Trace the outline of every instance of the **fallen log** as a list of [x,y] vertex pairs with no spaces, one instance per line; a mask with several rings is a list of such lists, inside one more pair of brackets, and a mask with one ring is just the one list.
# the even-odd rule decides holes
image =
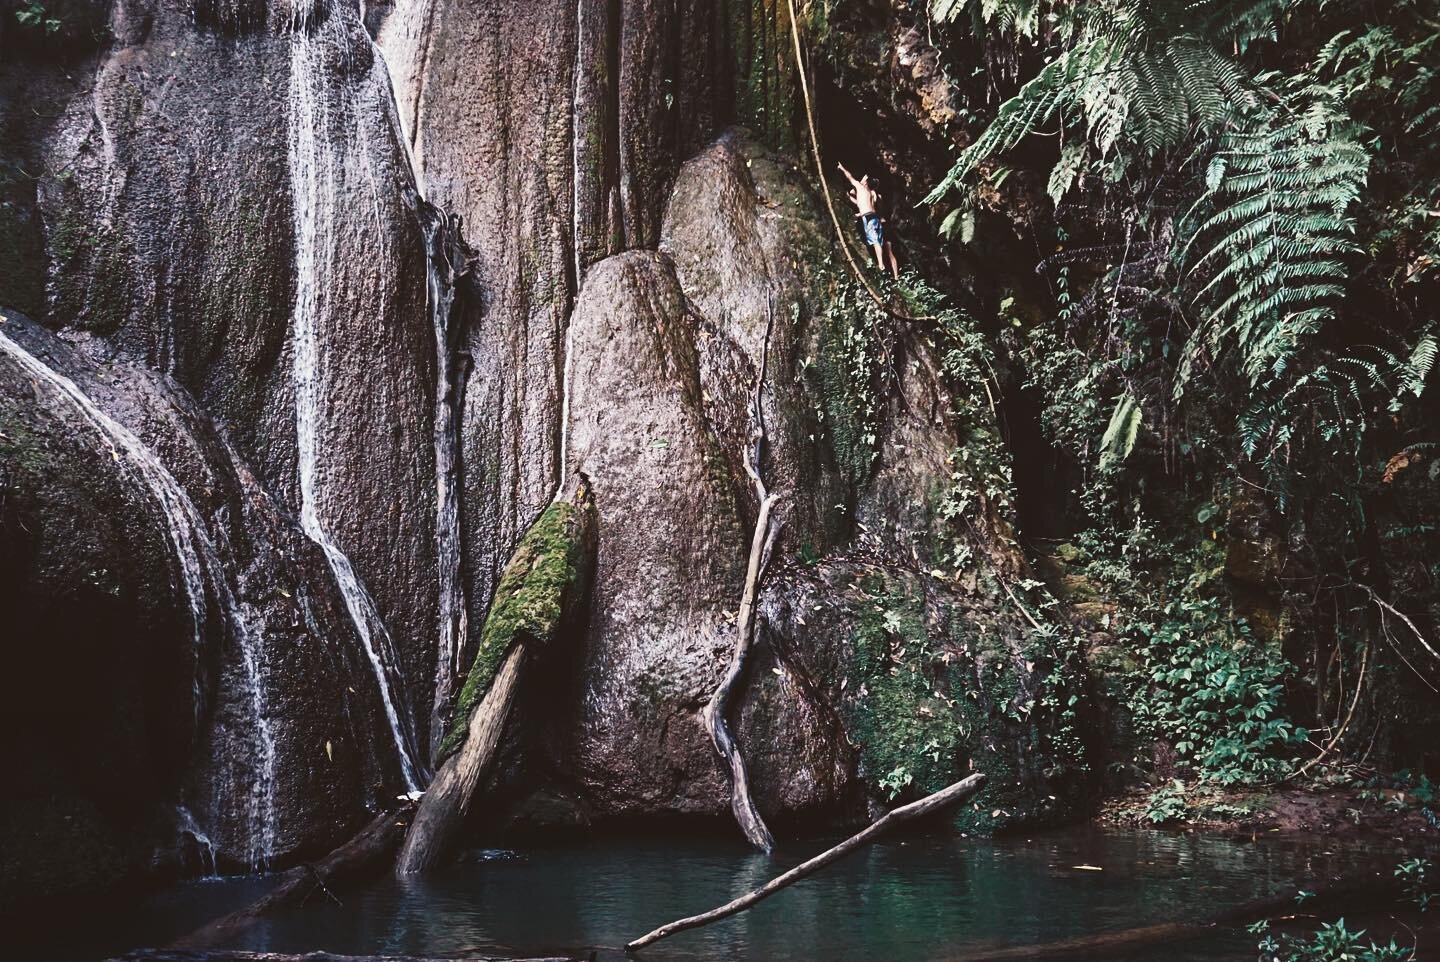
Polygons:
[[318,862],[297,866],[284,873],[278,885],[257,901],[209,923],[172,943],[170,949],[199,950],[230,940],[260,920],[303,905],[318,893],[326,893],[334,899],[331,889],[377,873],[390,858],[400,843],[409,819],[409,810],[379,814],[355,836]]
[[810,875],[852,853],[899,824],[934,813],[965,800],[982,788],[987,777],[979,772],[922,799],[893,810],[857,834],[748,893],[724,905],[701,914],[668,923],[625,945],[626,951],[634,951],[679,932],[705,925],[741,912],[797,881]]
[[1370,908],[1393,903],[1404,894],[1395,880],[1373,876],[1362,878],[1347,878],[1322,887],[1305,902],[1306,915],[1295,915],[1296,901],[1293,893],[1272,896],[1233,906],[1199,919],[1160,922],[1126,929],[1074,937],[1045,943],[968,951],[954,958],[953,962],[996,962],[1107,958],[1122,950],[1128,952],[1145,945],[1172,944],[1213,935],[1223,927],[1238,927],[1264,920],[1289,921],[1319,918],[1330,911],[1352,914],[1359,908]]
[[766,440],[762,396],[768,363],[768,345],[773,315],[772,310],[767,315],[761,362],[749,403],[750,434],[744,453],[744,468],[754,487],[759,507],[753,534],[737,620],[736,644],[726,674],[701,713],[702,721],[716,751],[729,767],[732,811],[747,840],[758,849],[768,854],[773,848],[773,838],[753,802],[743,757],[729,728],[726,718],[735,690],[743,676],[755,635],[755,596],[778,528],[773,511],[779,496],[768,491],[763,477],[762,462]]
[[481,634],[481,641],[439,754],[444,762],[422,798],[396,861],[396,874],[403,877],[426,873],[439,863],[468,812],[476,789],[496,761],[502,734],[521,683],[526,665],[577,613],[587,592],[594,553],[596,520],[588,482],[581,475],[572,498],[552,503],[521,539],[503,572]]
[[523,959],[495,957],[469,957],[463,960],[407,956],[350,956],[318,951],[301,954],[287,954],[230,950],[200,951],[140,949],[112,959],[107,962],[578,962],[572,957],[527,958]]

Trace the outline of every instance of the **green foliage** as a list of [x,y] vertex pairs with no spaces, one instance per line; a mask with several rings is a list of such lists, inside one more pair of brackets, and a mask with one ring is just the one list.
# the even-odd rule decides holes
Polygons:
[[1434,866],[1428,858],[1412,858],[1398,864],[1394,872],[1395,877],[1400,879],[1405,889],[1407,899],[1416,904],[1422,913],[1427,911],[1429,903],[1435,898],[1436,894],[1430,887],[1430,875]]
[[1113,471],[1130,455],[1134,448],[1143,416],[1143,411],[1139,401],[1132,395],[1126,392],[1118,401],[1101,441],[1101,455],[1100,466],[1102,471]]
[[1289,667],[1280,657],[1256,640],[1245,623],[1227,615],[1215,601],[1182,599],[1169,602],[1155,622],[1134,625],[1132,637],[1140,669],[1134,681],[1129,705],[1137,732],[1144,739],[1163,740],[1200,780],[1219,785],[1251,784],[1277,778],[1289,772],[1296,751],[1309,734],[1289,720],[1282,711],[1283,679]]
[[[1271,0],[1239,5],[1221,0],[1099,1],[1071,6],[1059,20],[1064,44],[1033,78],[1000,107],[994,120],[976,140],[961,152],[951,170],[925,200],[932,204],[970,177],[982,164],[1013,149],[1023,138],[1051,127],[1081,126],[1085,142],[1103,158],[1119,144],[1147,155],[1177,147],[1196,134],[1216,130],[1237,114],[1255,109],[1261,101],[1254,84],[1227,51],[1274,32],[1274,22],[1285,4]],[[980,15],[987,22],[1004,11],[1006,22],[1023,26],[1032,22],[1034,6],[986,1]],[[937,20],[954,19],[973,6],[967,3],[936,3],[932,9]],[[1071,168],[1079,165],[1073,150],[1060,161]]]
[[853,658],[847,677],[847,687],[854,687],[849,727],[855,736],[865,768],[892,800],[912,785],[923,794],[936,791],[952,781],[966,733],[963,724],[957,721],[949,699],[930,674],[930,666],[939,653],[925,627],[921,600],[901,583],[887,583],[877,578],[867,583],[869,595],[877,600],[860,612],[852,638]]
[[57,33],[62,27],[62,21],[49,10],[43,0],[22,0],[15,12],[16,20],[24,27],[51,35]]
[[1162,788],[1153,793],[1148,802],[1144,817],[1153,824],[1165,824],[1188,819],[1191,813],[1191,809],[1185,798],[1185,788],[1183,782],[1177,781],[1170,785]]
[[822,319],[817,360],[807,367],[817,399],[817,415],[828,431],[837,462],[846,480],[856,487],[868,477],[878,451],[881,406],[885,392],[886,336],[888,317],[872,301],[861,286],[844,274],[835,279],[833,296]]
[[1273,933],[1267,920],[1251,925],[1248,931],[1261,937],[1257,947],[1263,959],[1272,959],[1278,962],[1409,962],[1415,958],[1414,948],[1399,945],[1392,939],[1386,946],[1365,940],[1365,930],[1354,931],[1347,928],[1342,918],[1334,922],[1322,924],[1317,931],[1307,937]]
[[451,717],[450,725],[437,756],[442,760],[463,744],[472,712],[482,701],[500,667],[514,643],[549,642],[564,615],[567,598],[583,577],[584,555],[575,533],[579,510],[572,503],[561,501],[550,504],[521,539],[503,572],[483,628],[477,651]]
[[861,593],[852,611],[851,657],[843,683],[845,724],[859,751],[862,770],[891,802],[927,794],[948,785],[969,770],[983,770],[990,778],[984,805],[965,807],[955,817],[960,830],[986,833],[1013,822],[1042,820],[1080,804],[1079,798],[1058,799],[1088,769],[1078,713],[1087,680],[1078,640],[1057,633],[1039,632],[1024,640],[1022,652],[1011,647],[1023,639],[999,636],[994,626],[977,623],[971,612],[943,605],[927,607],[926,575],[877,569],[857,582]]
[[1187,382],[1195,356],[1202,350],[1215,354],[1232,345],[1239,354],[1239,366],[1255,388],[1279,375],[1301,344],[1334,319],[1345,293],[1346,257],[1357,252],[1351,210],[1363,190],[1370,161],[1353,124],[1327,90],[1307,89],[1287,99],[1280,110],[1250,115],[1220,135],[1205,176],[1207,191],[1198,204],[1183,259],[1194,285],[1201,317],[1178,374],[1177,391]]
[[[1041,285],[1022,290],[1023,308],[1013,307],[1014,278],[974,285],[977,300],[1003,302],[991,335],[997,369],[1023,372],[1065,489],[1046,493],[1070,499],[1055,514],[1076,525],[1056,534],[1085,553],[1086,613],[1111,624],[1163,626],[1170,601],[1196,602],[1240,585],[1267,641],[1305,661],[1302,684],[1344,691],[1355,679],[1351,650],[1372,652],[1364,684],[1401,691],[1397,678],[1429,664],[1359,614],[1375,606],[1354,584],[1378,577],[1391,584],[1389,600],[1413,615],[1436,604],[1435,519],[1421,490],[1434,471],[1435,401],[1440,249],[1440,27],[1432,0],[1356,5],[1285,0],[931,0],[932,35],[947,65],[984,64],[984,80],[967,85],[956,68],[949,76],[972,112],[959,122],[955,163],[927,200],[946,203],[942,234],[969,244],[978,220],[987,233],[1018,222],[1007,253],[1033,242]],[[1205,756],[1180,759],[1197,777],[1261,779],[1294,749],[1278,700],[1231,743],[1203,741]],[[1203,554],[1209,587],[1166,588],[1190,559]],[[1380,698],[1360,701],[1365,728],[1380,723]],[[1251,506],[1234,515],[1226,507],[1242,483]],[[1314,698],[1332,728],[1337,697]],[[1335,607],[1335,624],[1313,612],[1318,603]],[[972,245],[966,255],[985,258],[990,245]]]

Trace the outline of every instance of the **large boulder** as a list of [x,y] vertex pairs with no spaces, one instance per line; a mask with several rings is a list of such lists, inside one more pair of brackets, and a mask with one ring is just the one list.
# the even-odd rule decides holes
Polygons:
[[170,379],[128,362],[93,337],[63,340],[16,314],[0,311],[0,586],[6,611],[3,764],[13,776],[4,804],[4,901],[55,893],[24,880],[48,878],[58,891],[101,884],[174,858],[181,845],[195,868],[267,866],[326,849],[348,835],[399,776],[378,692],[367,680],[362,649],[319,549],[263,490],[244,461]]
[[[729,115],[730,85],[725,25],[730,0],[579,0],[535,0],[521,4],[489,0],[397,0],[373,7],[369,18],[392,71],[400,113],[427,198],[460,218],[476,256],[461,309],[461,346],[468,365],[461,378],[465,588],[471,625],[481,625],[503,566],[519,538],[553,497],[565,469],[561,456],[566,332],[581,276],[592,263],[622,250],[655,245],[667,191],[681,160],[710,138]],[[441,680],[436,717],[444,719],[456,680],[473,652],[458,651],[450,678]]]
[[976,829],[1057,816],[1067,807],[1059,792],[1081,760],[1068,699],[1081,681],[1073,658],[1033,630],[1014,586],[1025,568],[1009,527],[998,436],[989,408],[969,404],[960,420],[929,339],[914,327],[893,331],[886,342],[895,374],[880,385],[871,446],[856,471],[844,471],[837,427],[826,420],[835,384],[812,373],[828,362],[836,324],[892,322],[844,293],[853,289],[826,256],[833,236],[796,168],[740,131],[729,132],[682,167],[668,205],[659,253],[631,252],[602,261],[588,270],[571,324],[566,463],[592,479],[600,521],[596,582],[574,746],[580,793],[598,818],[726,814],[726,775],[697,717],[723,673],[735,640],[735,617],[757,505],[744,471],[748,395],[763,364],[767,483],[784,494],[786,527],[761,594],[761,640],[736,713],[738,742],[750,765],[757,805],[775,825],[855,821],[873,804],[935,788],[975,767],[993,776],[992,802],[964,821]]

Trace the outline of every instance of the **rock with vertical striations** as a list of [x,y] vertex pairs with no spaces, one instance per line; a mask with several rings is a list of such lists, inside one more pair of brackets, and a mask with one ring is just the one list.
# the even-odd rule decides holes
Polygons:
[[0,310],[0,588],[7,617],[5,657],[3,766],[13,777],[3,805],[7,888],[0,901],[51,894],[43,889],[8,891],[11,880],[48,877],[59,890],[97,884],[85,830],[49,832],[56,810],[73,810],[102,829],[113,856],[93,861],[120,876],[143,869],[153,854],[203,842],[212,868],[245,869],[287,862],[296,854],[327,848],[352,833],[397,774],[379,698],[367,677],[347,614],[318,549],[264,491],[242,458],[171,380],[118,357],[96,338],[62,339],[18,315]]

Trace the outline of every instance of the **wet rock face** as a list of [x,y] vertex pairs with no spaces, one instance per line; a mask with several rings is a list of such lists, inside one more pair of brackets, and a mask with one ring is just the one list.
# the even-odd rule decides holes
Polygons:
[[[100,341],[65,342],[19,316],[0,311],[0,471],[4,508],[0,563],[7,619],[4,759],[6,770],[18,774],[6,803],[6,836],[31,837],[53,797],[117,840],[106,864],[118,876],[141,869],[157,853],[172,852],[185,830],[206,834],[222,866],[246,867],[324,848],[347,835],[395,774],[376,691],[365,684],[358,643],[318,550],[263,491],[249,469],[170,380],[118,358]],[[84,860],[83,833],[42,846],[18,846],[16,859]],[[87,885],[89,869],[58,875],[57,884]],[[358,679],[355,692],[330,680],[335,677]]]
[[395,78],[400,111],[430,200],[461,217],[477,258],[463,311],[464,347],[469,366],[463,381],[464,555],[471,624],[480,625],[501,569],[520,535],[554,495],[562,470],[560,450],[565,329],[580,278],[589,264],[621,250],[655,245],[665,197],[680,161],[713,134],[715,124],[728,116],[729,88],[723,24],[730,5],[719,0],[656,3],[651,0],[551,0],[521,4],[486,0],[401,0],[370,18]]
[[[632,252],[601,261],[587,273],[571,324],[566,462],[592,479],[601,522],[595,595],[586,641],[582,709],[574,740],[580,791],[598,818],[726,813],[725,774],[697,718],[728,663],[756,503],[743,471],[747,397],[769,344],[764,414],[772,438],[764,465],[770,489],[786,492],[787,528],[762,591],[760,639],[735,719],[761,814],[779,827],[863,820],[867,804],[938,789],[975,768],[993,773],[997,806],[963,820],[974,829],[1057,816],[1064,807],[1047,798],[1070,771],[1059,718],[1046,716],[1044,680],[1061,669],[1032,643],[1019,610],[1003,599],[1001,582],[1024,570],[1002,504],[981,504],[965,533],[951,533],[941,508],[962,440],[950,423],[950,403],[929,345],[911,332],[894,338],[895,378],[879,416],[876,460],[862,484],[848,488],[816,415],[821,387],[804,376],[834,306],[836,278],[819,269],[832,236],[796,170],[740,132],[729,132],[682,167],[667,208],[660,253]],[[930,573],[938,544],[948,538],[971,545],[972,568],[962,580]],[[817,547],[831,553],[815,568],[797,560]],[[836,512],[857,522],[852,533],[831,521]]]
[[[755,508],[739,459],[744,396],[758,369],[735,342],[688,309],[671,260],[665,254],[636,251],[602,261],[588,272],[572,323],[567,461],[591,479],[600,520],[596,578],[584,651],[582,708],[573,742],[581,791],[599,818],[718,815],[728,812],[726,778],[697,714],[729,663]],[[740,739],[754,752],[756,793],[763,812],[783,823],[802,811],[831,815],[848,782],[842,740],[830,717],[799,699],[794,683],[774,682],[777,663],[769,657],[758,660],[740,727]]]
[[[665,814],[728,818],[725,776],[696,715],[726,667],[756,505],[741,462],[751,385],[766,370],[767,480],[786,495],[767,625],[735,723],[768,819],[856,819],[880,779],[841,685],[857,650],[851,637],[807,628],[803,605],[853,590],[843,577],[794,571],[797,554],[905,571],[928,554],[938,485],[960,440],[944,423],[948,403],[930,348],[910,331],[894,337],[895,387],[877,417],[878,461],[861,479],[840,472],[812,371],[835,295],[834,238],[794,164],[737,132],[709,142],[740,106],[782,135],[794,106],[786,92],[787,25],[773,4],[719,0],[400,0],[366,7],[284,0],[121,1],[109,20],[115,43],[76,51],[78,80],[51,84],[56,107],[26,140],[42,178],[27,214],[46,264],[45,321],[63,340],[15,321],[25,340],[140,442],[195,507],[185,510],[155,472],[113,457],[63,396],[0,355],[0,408],[45,445],[3,449],[14,492],[5,561],[35,618],[27,639],[62,634],[93,655],[86,711],[46,775],[88,806],[78,733],[113,724],[115,775],[141,786],[114,824],[136,825],[164,804],[182,800],[231,865],[297,858],[335,841],[369,803],[403,786],[397,739],[423,768],[448,716],[447,690],[474,652],[448,653],[440,622],[455,603],[479,633],[505,559],[570,471],[590,476],[601,520],[593,608],[574,673],[555,671],[545,693],[578,704],[577,715],[537,736],[557,763],[553,787],[593,820]],[[1012,572],[1000,511],[976,533],[978,557]],[[177,516],[195,540],[200,588],[178,575]],[[460,218],[473,254],[436,242],[437,207]],[[458,446],[458,522],[444,515],[449,442]],[[112,672],[99,669],[138,643],[146,653]],[[116,517],[79,533],[74,517]],[[1013,667],[1018,649],[1007,634],[1000,659]],[[169,813],[152,837],[174,835]],[[206,627],[191,639],[194,608]]]
[[731,635],[726,628],[741,590],[747,540],[729,458],[707,423],[701,385],[695,319],[687,314],[673,267],[665,255],[636,251],[605,260],[589,271],[571,326],[571,389],[567,460],[592,480],[600,524],[579,747],[579,775],[597,809],[613,816],[656,812],[713,814],[723,808],[724,782],[695,712],[722,671]]
[[[436,627],[434,474],[435,340],[426,307],[426,269],[415,189],[394,120],[388,76],[352,6],[321,4],[299,12],[284,4],[244,3],[118,5],[112,14],[115,45],[99,57],[91,87],[76,94],[43,143],[43,167],[66,174],[42,179],[38,193],[49,266],[50,323],[92,331],[128,357],[174,376],[225,428],[263,485],[350,559],[396,641],[397,672],[413,685],[396,696],[407,705],[427,702],[433,676]],[[421,711],[413,722],[420,737],[429,716]]]

